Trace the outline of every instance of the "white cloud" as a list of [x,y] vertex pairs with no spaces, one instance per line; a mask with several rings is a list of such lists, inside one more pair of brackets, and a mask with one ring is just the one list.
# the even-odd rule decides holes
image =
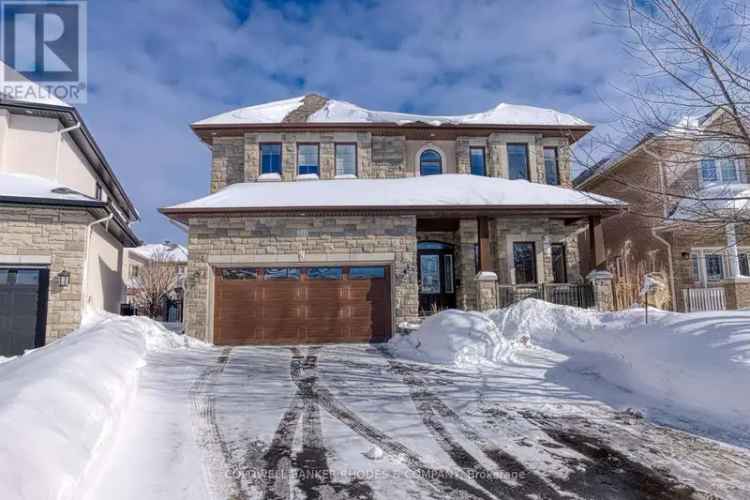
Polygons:
[[608,84],[623,68],[617,35],[595,23],[596,9],[589,0],[549,1],[412,1],[370,2],[320,1],[316,6],[273,8],[265,4],[252,4],[249,17],[242,25],[222,3],[197,0],[142,0],[130,2],[93,2],[89,4],[89,104],[80,108],[121,180],[143,214],[144,222],[136,229],[145,240],[178,239],[179,235],[155,210],[160,207],[200,196],[208,191],[210,154],[189,129],[189,123],[227,109],[300,94],[303,90],[316,91],[371,108],[442,114],[485,110],[501,101],[558,108],[594,123],[607,121],[608,111],[599,101],[599,94],[610,100],[621,99]]

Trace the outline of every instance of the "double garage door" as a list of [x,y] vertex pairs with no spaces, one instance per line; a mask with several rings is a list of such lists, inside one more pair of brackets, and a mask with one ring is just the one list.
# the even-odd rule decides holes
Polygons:
[[391,334],[390,290],[389,267],[372,266],[362,267],[350,266],[345,267],[224,268],[216,269],[214,304],[214,343],[218,345],[273,344],[306,344],[340,342],[386,342]]

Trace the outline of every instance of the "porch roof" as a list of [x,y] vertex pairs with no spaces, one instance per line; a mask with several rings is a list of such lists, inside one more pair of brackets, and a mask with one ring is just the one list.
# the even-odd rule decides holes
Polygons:
[[525,181],[463,174],[447,174],[433,176],[387,179],[348,179],[281,182],[253,182],[234,184],[210,195],[188,202],[160,209],[162,213],[183,221],[191,214],[254,212],[270,213],[283,212],[394,212],[417,214],[489,214],[488,212],[529,214],[534,213],[557,214],[564,217],[594,215],[610,215],[626,208],[626,203],[616,199],[570,189]]

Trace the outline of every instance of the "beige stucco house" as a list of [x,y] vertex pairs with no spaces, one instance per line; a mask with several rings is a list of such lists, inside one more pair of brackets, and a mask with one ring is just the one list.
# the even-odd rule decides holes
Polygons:
[[136,210],[76,109],[54,98],[25,101],[8,100],[0,97],[0,355],[20,354],[26,349],[43,345],[68,333],[78,326],[84,310],[89,308],[118,313],[124,289],[122,269],[124,248],[138,245],[139,241],[130,226],[139,218]]
[[497,306],[503,295],[555,285],[562,294],[584,281],[578,266],[577,233],[591,228],[596,235],[601,219],[621,210],[624,204],[604,197],[590,197],[571,189],[569,147],[592,128],[579,118],[547,109],[501,104],[486,112],[457,116],[425,116],[368,110],[350,103],[311,95],[234,110],[193,124],[193,130],[212,151],[210,194],[204,198],[162,209],[167,216],[188,227],[190,256],[186,284],[186,327],[188,334],[219,344],[385,341],[401,323],[443,308],[484,309]]

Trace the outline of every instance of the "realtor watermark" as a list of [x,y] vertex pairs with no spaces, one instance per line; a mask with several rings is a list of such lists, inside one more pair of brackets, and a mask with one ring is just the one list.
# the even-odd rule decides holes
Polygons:
[[44,101],[54,97],[71,104],[85,103],[87,98],[87,0],[0,0],[0,27],[2,31],[0,39],[2,58],[5,63],[0,73],[0,91],[6,99],[25,101]]

